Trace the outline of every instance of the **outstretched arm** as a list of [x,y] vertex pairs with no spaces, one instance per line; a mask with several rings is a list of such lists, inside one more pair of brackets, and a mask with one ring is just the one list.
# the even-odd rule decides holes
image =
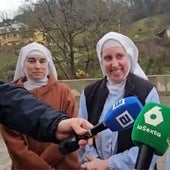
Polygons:
[[[72,118],[68,119],[67,116],[60,111],[53,109],[48,105],[43,102],[38,100],[31,95],[27,90],[14,84],[10,83],[5,83],[0,80],[0,123],[4,124],[7,127],[28,135],[38,140],[57,143],[58,141],[63,139],[71,134],[75,132],[80,135],[84,135],[87,130],[92,128],[92,125],[90,123],[83,119],[76,118]],[[86,144],[92,144],[92,138],[87,140],[79,140],[80,147]]]
[[26,89],[19,87],[17,85],[10,83],[6,83],[0,82],[0,122],[9,128],[13,129],[31,136],[36,139],[43,141],[46,141],[57,142],[57,141],[55,133],[56,133],[56,128],[58,124],[61,120],[67,119],[66,115],[61,112],[51,108],[50,106],[41,101],[40,101],[33,97],[33,95],[29,93]]

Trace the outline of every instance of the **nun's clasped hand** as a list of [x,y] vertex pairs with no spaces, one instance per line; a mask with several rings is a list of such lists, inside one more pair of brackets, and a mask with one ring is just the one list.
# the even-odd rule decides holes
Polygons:
[[91,155],[86,154],[87,163],[86,161],[85,163],[81,165],[81,170],[108,170],[108,166],[107,168],[108,163],[107,160],[102,160],[98,158],[90,156]]

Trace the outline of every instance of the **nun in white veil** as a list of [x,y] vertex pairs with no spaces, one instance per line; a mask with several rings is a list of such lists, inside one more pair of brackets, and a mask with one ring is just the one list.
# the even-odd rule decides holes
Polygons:
[[[159,102],[159,97],[156,89],[148,80],[146,75],[138,63],[138,50],[136,46],[129,37],[119,33],[115,32],[109,32],[102,37],[98,42],[96,46],[96,50],[99,61],[102,71],[104,77],[96,82],[86,87],[81,94],[80,101],[79,111],[78,116],[82,118],[90,120],[92,124],[92,119],[98,119],[95,117],[99,117],[99,122],[102,122],[103,118],[107,112],[109,108],[111,108],[116,102],[125,97],[132,96],[137,96],[142,103],[143,104],[151,101],[155,102]],[[95,147],[89,147],[87,146],[83,149],[79,149],[79,159],[82,164],[81,167],[83,169],[92,169],[125,170],[130,170],[134,169],[135,164],[138,152],[138,148],[133,145],[131,140],[131,136],[129,132],[125,131],[123,136],[118,132],[112,132],[108,129],[101,132],[99,136],[95,141]],[[156,160],[155,156],[149,169],[154,169]]]
[[[34,42],[25,46],[20,49],[19,56],[17,62],[13,81],[15,81],[22,77],[26,76],[27,80],[27,82],[24,82],[24,87],[29,90],[35,88],[35,87],[39,87],[43,85],[47,84],[48,80],[47,76],[49,75],[53,75],[53,76],[57,81],[57,74],[56,69],[52,60],[52,56],[50,51],[44,46],[41,44]],[[46,59],[48,63],[48,68],[45,77],[44,77],[40,80],[34,80],[29,76],[28,75],[26,70],[24,66],[24,63],[27,57],[31,56],[35,56],[33,55],[38,55],[42,56]]]
[[115,46],[122,46],[125,50],[128,55],[129,60],[130,64],[129,72],[130,71],[132,73],[136,74],[136,75],[145,79],[148,79],[146,75],[138,63],[138,56],[139,54],[138,49],[131,39],[128,37],[122,34],[115,32],[110,32],[106,34],[105,34],[98,42],[96,46],[97,55],[100,63],[103,74],[104,75],[105,75],[105,71],[103,69],[102,64],[101,66],[102,51],[105,47],[105,49],[108,48]]
[[[75,103],[75,99],[72,93],[70,88],[66,84],[60,83],[57,79],[57,74],[52,58],[50,51],[44,46],[38,43],[33,42],[21,48],[18,59],[14,76],[14,82],[20,86],[25,88],[38,99],[43,101],[48,104],[55,109],[63,111],[69,117],[76,117],[77,115]],[[61,154],[57,148],[58,148],[57,144],[51,143],[40,142],[24,134],[21,134],[12,130],[6,128],[2,128],[2,135],[5,141],[12,160],[12,169],[47,169],[51,170],[68,169],[78,169],[80,165],[78,161],[78,156],[76,152],[70,154],[66,156]],[[46,126],[46,122],[44,120],[44,126]],[[37,108],[33,108],[29,111],[31,111]]]

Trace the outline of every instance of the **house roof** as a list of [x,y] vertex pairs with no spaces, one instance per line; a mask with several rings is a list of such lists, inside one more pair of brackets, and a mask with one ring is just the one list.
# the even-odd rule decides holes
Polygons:
[[163,37],[168,29],[169,30],[170,30],[170,26],[165,27],[163,30],[162,30],[154,34],[157,36],[162,37]]
[[5,23],[2,25],[1,23],[0,29],[0,33],[8,32],[12,32],[10,31],[13,30],[17,31],[21,28],[29,28],[24,24],[22,23],[18,23],[14,22],[9,24]]

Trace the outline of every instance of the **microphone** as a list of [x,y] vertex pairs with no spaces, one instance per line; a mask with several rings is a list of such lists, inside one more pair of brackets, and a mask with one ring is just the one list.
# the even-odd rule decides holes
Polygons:
[[170,112],[170,108],[164,105],[156,103],[147,103],[139,114],[134,124],[132,132],[132,140],[134,144],[140,147],[138,155],[135,166],[135,169],[139,170],[144,169],[149,169],[152,159],[154,154],[161,156],[166,152],[170,143],[170,118],[169,120]]
[[125,98],[124,98],[115,103],[107,112],[102,122],[96,125],[84,135],[83,136],[79,136],[75,134],[72,136],[67,137],[67,138],[60,142],[58,147],[59,151],[63,154],[67,154],[76,150],[79,149],[78,141],[81,139],[86,139],[91,137],[104,130],[109,128],[112,131],[123,131],[128,129],[132,127],[136,118],[143,107],[141,103],[137,97],[133,96]]

